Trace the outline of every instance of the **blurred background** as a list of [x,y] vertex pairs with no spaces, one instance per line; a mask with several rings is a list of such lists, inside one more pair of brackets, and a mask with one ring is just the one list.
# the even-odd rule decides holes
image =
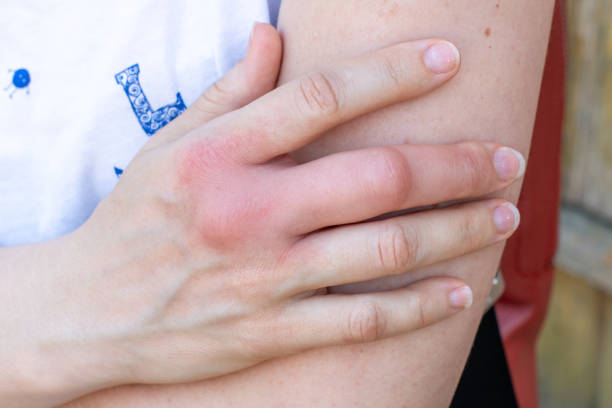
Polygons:
[[541,407],[546,408],[612,408],[612,0],[567,0],[566,16],[568,61],[563,156],[563,194],[559,248],[555,263],[557,271],[550,310],[538,346]]

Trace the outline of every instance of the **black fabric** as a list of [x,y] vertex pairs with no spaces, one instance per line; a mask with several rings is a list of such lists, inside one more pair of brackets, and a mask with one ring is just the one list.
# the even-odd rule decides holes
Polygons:
[[481,323],[469,358],[450,408],[519,408],[515,395],[500,334],[495,313],[492,308],[483,318]]

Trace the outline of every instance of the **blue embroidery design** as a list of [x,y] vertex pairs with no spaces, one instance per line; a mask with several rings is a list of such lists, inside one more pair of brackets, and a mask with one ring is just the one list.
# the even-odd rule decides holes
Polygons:
[[129,100],[135,114],[145,133],[150,137],[186,110],[181,94],[177,92],[177,100],[173,103],[162,107],[154,111],[143,91],[139,81],[139,75],[140,71],[138,63],[115,75],[116,82],[122,86]]
[[9,97],[13,99],[13,95],[20,89],[25,89],[27,94],[29,94],[29,85],[31,81],[30,75],[27,69],[22,68],[15,70],[9,70],[8,72],[13,74],[11,82],[3,91],[10,91]]
[[114,167],[114,170],[117,177],[118,178],[123,174],[124,170],[117,167]]

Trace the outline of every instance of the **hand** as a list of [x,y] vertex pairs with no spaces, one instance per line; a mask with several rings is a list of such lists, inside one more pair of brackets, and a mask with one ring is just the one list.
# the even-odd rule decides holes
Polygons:
[[[498,145],[473,143],[450,146],[396,146],[341,153],[298,166],[286,154],[305,145],[326,130],[373,110],[429,92],[452,77],[459,67],[452,51],[445,53],[440,39],[404,43],[327,67],[261,96],[253,94],[231,109],[253,102],[206,122],[197,120],[211,94],[158,134],[140,152],[122,176],[116,188],[79,230],[59,241],[68,260],[57,274],[27,282],[30,306],[15,326],[36,328],[35,336],[15,336],[29,356],[41,353],[41,372],[56,364],[57,381],[82,393],[120,384],[182,382],[222,375],[274,358],[317,347],[375,340],[424,327],[470,306],[471,292],[462,281],[450,278],[429,279],[392,292],[352,296],[328,295],[320,288],[392,275],[450,258],[508,238],[519,223],[515,207],[501,200],[490,200],[383,220],[359,223],[392,211],[482,195],[505,187],[521,176],[520,155]],[[277,63],[280,57],[280,40],[266,28],[268,49]],[[445,58],[441,61],[429,61],[433,71],[424,64],[433,52]]]

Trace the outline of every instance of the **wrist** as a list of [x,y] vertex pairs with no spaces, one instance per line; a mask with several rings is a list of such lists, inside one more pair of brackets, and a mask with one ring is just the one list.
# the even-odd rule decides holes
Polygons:
[[97,321],[88,315],[89,308],[77,283],[79,274],[87,273],[82,269],[88,260],[86,252],[79,248],[79,234],[72,234],[56,240],[38,244],[3,249],[0,256],[5,267],[0,267],[2,308],[0,314],[5,335],[0,336],[0,398],[3,402],[3,407],[39,407],[55,406],[91,392],[130,381],[124,375],[127,370],[121,370],[120,359],[108,344],[95,336]]
[[[104,349],[89,345],[85,347],[80,347],[70,344],[70,350],[66,352],[67,345],[45,345],[34,352],[28,348],[12,352],[9,359],[3,359],[3,365],[0,371],[0,398],[3,408],[17,407],[21,408],[58,406],[88,394],[101,390],[129,383],[128,379],[121,380],[114,364],[109,363],[113,356]],[[105,360],[104,355],[110,357]]]

